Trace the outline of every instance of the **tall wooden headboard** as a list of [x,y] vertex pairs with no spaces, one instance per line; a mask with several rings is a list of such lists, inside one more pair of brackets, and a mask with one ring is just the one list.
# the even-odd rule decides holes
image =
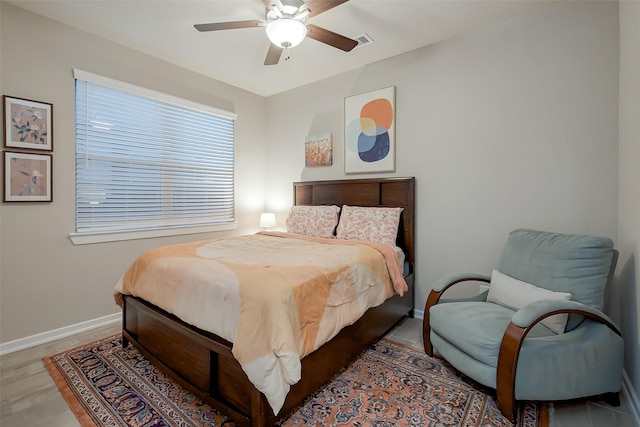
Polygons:
[[415,194],[415,178],[410,177],[406,178],[381,178],[342,180],[294,182],[294,205],[339,205],[382,207],[403,207],[396,244],[403,249],[407,260],[413,269],[415,250],[415,208],[414,204]]

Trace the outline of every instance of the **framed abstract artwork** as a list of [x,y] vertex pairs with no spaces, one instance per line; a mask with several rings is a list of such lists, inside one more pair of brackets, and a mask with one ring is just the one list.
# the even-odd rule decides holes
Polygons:
[[310,135],[305,138],[305,167],[328,166],[332,165],[332,133],[322,133],[324,134]]
[[52,154],[45,154],[25,153],[4,151],[3,202],[52,202]]
[[345,174],[358,173],[387,172],[395,172],[395,85],[362,94],[346,97],[344,109],[345,113]]
[[53,111],[53,105],[49,103],[41,102],[20,98],[3,95],[4,127],[4,147],[9,148],[14,148],[29,149],[47,151],[53,151],[53,123],[52,119]]

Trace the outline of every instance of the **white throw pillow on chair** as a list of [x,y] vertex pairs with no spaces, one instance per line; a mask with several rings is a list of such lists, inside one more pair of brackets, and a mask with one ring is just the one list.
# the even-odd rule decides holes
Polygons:
[[[570,300],[572,294],[563,292],[555,292],[527,283],[506,275],[493,269],[487,298],[487,302],[492,302],[514,310],[518,310],[533,302],[541,300]],[[567,322],[568,314],[557,314],[544,319],[540,322],[557,334],[563,333]]]

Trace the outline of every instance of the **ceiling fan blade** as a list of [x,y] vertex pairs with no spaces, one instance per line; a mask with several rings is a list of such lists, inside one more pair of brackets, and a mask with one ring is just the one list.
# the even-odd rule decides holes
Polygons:
[[269,43],[269,49],[266,56],[264,63],[264,65],[274,65],[278,64],[282,54],[283,48],[279,47],[272,43]]
[[202,32],[223,30],[258,27],[265,25],[265,22],[261,20],[247,20],[245,21],[224,22],[218,23],[197,24],[193,26],[199,31]]
[[323,28],[312,24],[307,24],[308,31],[307,36],[308,37],[321,42],[337,48],[347,52],[351,51],[358,43],[357,41]]
[[305,9],[309,9],[310,11],[308,17],[312,17],[324,12],[330,9],[345,3],[350,0],[310,0],[301,7],[301,11]]

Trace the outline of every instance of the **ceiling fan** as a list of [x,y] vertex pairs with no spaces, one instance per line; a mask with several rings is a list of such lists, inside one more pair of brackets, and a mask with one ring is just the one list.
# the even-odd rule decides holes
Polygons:
[[[311,0],[307,1],[299,0],[261,0],[266,8],[265,19],[201,24],[193,25],[197,30],[203,32],[244,28],[265,27],[268,38],[271,42],[265,60],[264,65],[274,65],[279,62],[283,52],[299,44],[306,37],[316,40],[347,52],[351,51],[359,42],[318,26],[306,23],[307,18],[311,18],[348,1],[349,0]],[[284,59],[288,59],[286,53]]]

